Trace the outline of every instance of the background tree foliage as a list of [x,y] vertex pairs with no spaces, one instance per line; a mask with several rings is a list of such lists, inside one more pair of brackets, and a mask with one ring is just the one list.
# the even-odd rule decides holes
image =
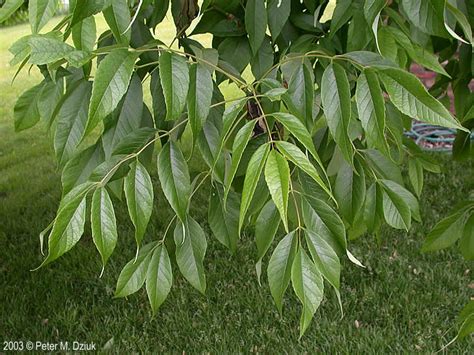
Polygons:
[[[41,245],[47,235],[47,254],[41,266],[47,265],[71,249],[82,237],[87,219],[104,268],[118,241],[114,204],[125,202],[135,230],[136,256],[125,265],[117,282],[116,297],[125,297],[145,286],[154,313],[168,296],[173,283],[173,258],[181,274],[200,292],[206,291],[205,258],[208,240],[201,225],[188,213],[195,193],[203,184],[212,184],[208,208],[208,223],[216,239],[234,253],[243,230],[254,231],[258,255],[256,270],[259,280],[265,263],[271,293],[281,313],[283,298],[290,284],[302,305],[300,328],[302,336],[322,300],[326,284],[339,296],[341,257],[363,266],[348,250],[348,241],[367,233],[379,235],[382,223],[404,231],[421,218],[417,199],[423,189],[423,172],[439,172],[439,165],[402,134],[414,119],[459,130],[454,149],[455,157],[461,159],[471,156],[470,131],[474,126],[474,96],[468,87],[474,72],[471,25],[474,17],[474,7],[470,1],[418,0],[339,0],[329,21],[323,22],[328,1],[311,0],[204,0],[200,5],[194,0],[109,0],[71,1],[69,14],[50,32],[41,31],[58,9],[58,0],[30,0],[29,17],[32,34],[20,39],[11,48],[13,66],[38,65],[45,79],[21,95],[14,109],[16,131],[22,131],[41,121],[49,128],[62,177],[63,193],[56,217],[40,235]],[[425,240],[424,251],[438,250],[458,242],[465,259],[474,259],[474,202],[471,198],[439,223]],[[164,196],[175,213],[162,236],[146,235],[154,198],[150,169],[156,169]],[[155,29],[170,10],[177,28],[174,43],[162,43]],[[407,70],[412,62],[438,73],[435,83],[428,92],[420,81]],[[461,337],[473,330],[472,301],[461,315]],[[0,10],[0,21],[9,17],[24,1],[8,0]],[[220,88],[225,81],[234,84],[240,92],[239,97],[224,97]],[[192,176],[188,166],[191,159],[203,159],[206,169]],[[102,13],[110,29],[98,35],[94,15]],[[204,48],[195,35],[212,33],[212,48]],[[400,166],[407,163],[410,186],[405,186]],[[453,92],[456,118],[450,113],[449,90]]]

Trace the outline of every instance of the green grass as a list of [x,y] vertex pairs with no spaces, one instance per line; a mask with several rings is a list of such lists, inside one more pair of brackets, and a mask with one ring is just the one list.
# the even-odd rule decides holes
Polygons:
[[[204,297],[192,289],[179,274],[174,264],[175,281],[171,294],[155,318],[151,317],[146,295],[143,291],[126,299],[112,299],[114,286],[121,268],[134,254],[133,229],[123,204],[116,203],[119,226],[119,244],[103,277],[99,279],[100,261],[88,231],[73,250],[48,267],[35,272],[31,272],[42,260],[37,236],[54,216],[60,194],[60,182],[47,133],[40,127],[17,134],[13,133],[12,110],[16,97],[30,85],[39,81],[38,71],[23,72],[11,87],[10,82],[15,69],[8,66],[9,56],[7,49],[11,43],[29,30],[27,25],[0,29],[0,341],[11,340],[72,341],[95,342],[100,349],[113,338],[113,351],[122,353],[147,351],[188,352],[309,352],[340,353],[435,352],[455,336],[454,322],[457,314],[473,293],[468,287],[472,280],[471,264],[465,263],[455,248],[425,256],[419,252],[423,237],[439,218],[446,214],[454,203],[464,198],[472,188],[472,166],[467,163],[454,163],[442,155],[437,156],[444,168],[441,175],[428,175],[421,206],[425,222],[415,225],[410,233],[386,229],[381,246],[369,235],[350,244],[350,250],[366,265],[366,269],[357,268],[345,260],[343,264],[342,296],[345,315],[342,319],[333,293],[329,290],[306,335],[298,341],[298,322],[300,307],[293,293],[289,290],[282,319],[273,305],[266,281],[259,288],[254,269],[256,253],[251,234],[243,236],[236,256],[230,256],[224,248],[211,238],[205,263],[209,289]],[[171,214],[162,195],[157,189],[156,204],[147,236],[148,240],[159,237]],[[191,212],[208,231],[204,209],[208,190],[197,193]],[[471,338],[452,345],[449,349],[458,353],[468,353],[472,346]]]

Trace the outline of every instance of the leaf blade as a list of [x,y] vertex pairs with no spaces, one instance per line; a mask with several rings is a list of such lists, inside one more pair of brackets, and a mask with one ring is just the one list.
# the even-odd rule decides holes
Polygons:
[[300,320],[300,337],[304,334],[322,300],[324,287],[323,280],[315,265],[310,259],[304,250],[300,248],[294,259],[291,272],[291,279],[294,291],[302,304],[303,308]]
[[286,231],[288,234],[288,219],[287,214],[289,190],[290,172],[288,164],[285,158],[275,150],[271,150],[267,159],[264,171],[264,175],[272,198],[280,213]]
[[206,289],[206,280],[203,262],[207,247],[207,242],[204,232],[199,224],[195,220],[188,216],[184,223],[180,222],[177,223],[174,233],[174,238],[176,246],[176,260],[179,268],[184,277],[189,281],[191,285],[199,291],[204,294]]
[[153,187],[150,175],[144,166],[137,160],[131,164],[130,170],[124,181],[124,190],[129,214],[135,229],[135,239],[138,247],[139,247],[144,236],[148,223],[150,219],[153,207],[153,197],[154,199]]
[[303,220],[307,229],[324,239],[339,256],[345,255],[347,250],[346,229],[342,220],[336,212],[325,202],[319,199],[309,196],[305,196],[306,198],[302,200],[302,208]]
[[291,0],[269,0],[267,3],[267,10],[268,26],[274,42],[278,37],[283,29],[285,24],[290,16],[291,8]]
[[23,0],[7,0],[0,9],[0,23],[5,21],[6,20],[19,8],[23,5]]
[[263,144],[257,149],[250,160],[248,164],[247,171],[245,177],[241,200],[241,205],[239,219],[239,235],[243,225],[246,214],[249,207],[257,185],[260,176],[262,172],[267,158],[269,153],[270,148],[268,144]]
[[312,139],[310,134],[304,125],[294,115],[287,113],[280,112],[272,113],[272,115],[278,121],[283,124],[286,129],[293,135],[294,135],[297,140],[301,142],[305,148],[309,151],[314,158],[319,161],[319,157],[314,146]]
[[257,249],[257,257],[256,270],[258,279],[260,284],[261,270],[261,266],[262,260],[273,241],[280,224],[281,218],[278,210],[272,200],[269,200],[264,206],[258,215],[255,226],[255,237]]
[[362,72],[357,81],[356,94],[356,99],[359,118],[366,133],[367,142],[369,146],[378,148],[385,153],[388,149],[386,143],[384,132],[385,130],[385,103],[378,79],[375,73],[371,69],[367,69]]
[[428,93],[422,83],[413,75],[400,69],[392,68],[380,68],[379,74],[392,102],[400,111],[408,116],[424,122],[430,123],[450,128],[465,130],[451,115],[449,111],[438,101]]
[[40,97],[42,88],[42,84],[38,84],[21,94],[15,104],[13,113],[14,115],[14,121],[15,131],[17,132],[33,127],[40,119],[40,113],[38,107],[38,101]]
[[58,111],[55,118],[57,122],[54,138],[54,147],[59,164],[63,166],[74,154],[83,134],[87,120],[87,116],[92,85],[88,81],[83,81],[69,93],[67,94]]
[[291,279],[291,269],[296,253],[296,241],[295,232],[293,231],[280,240],[270,259],[267,270],[268,280],[271,293],[277,307],[280,313],[282,312],[282,300]]
[[235,176],[237,171],[245,149],[247,146],[253,133],[256,121],[252,120],[245,124],[242,128],[240,128],[235,137],[232,148],[232,157],[231,166],[229,172],[225,175],[225,180],[224,201],[226,201],[227,197],[231,187],[232,182]]
[[141,248],[136,257],[132,259],[125,265],[120,274],[117,283],[114,297],[117,298],[125,297],[138,291],[144,284],[146,280],[147,272],[151,257],[151,253],[156,244],[157,243],[150,243]]
[[333,199],[334,199],[331,191],[326,184],[322,179],[320,175],[314,166],[305,154],[296,146],[291,143],[284,141],[276,141],[275,144],[279,150],[287,159],[291,161],[302,170],[312,178],[317,184],[321,186],[326,193]]
[[170,140],[162,149],[158,156],[157,162],[159,179],[161,183],[165,196],[173,209],[181,221],[185,222],[191,191],[191,185],[188,167],[185,159],[178,145],[174,142]]
[[410,209],[408,205],[396,192],[389,188],[383,188],[383,211],[385,219],[388,224],[394,228],[399,229],[404,229],[408,231],[411,225],[411,213]]
[[189,85],[189,71],[188,66],[184,58],[173,53],[168,52],[164,52],[160,55],[159,62],[159,73],[167,110],[166,113],[166,120],[176,120],[183,110],[186,103]]
[[28,6],[29,16],[29,20],[31,27],[32,33],[38,33],[47,23],[53,16],[57,8],[58,2],[57,0],[30,0]]
[[467,214],[462,211],[448,216],[439,221],[427,236],[421,249],[423,252],[436,251],[450,246],[462,237],[464,227],[468,219]]
[[115,109],[126,92],[133,72],[134,64],[138,54],[129,52],[125,49],[115,49],[110,52],[99,64],[93,85],[88,115],[88,119],[84,133],[84,137],[90,133],[105,117]]
[[211,72],[202,64],[198,63],[191,66],[190,73],[190,83],[187,101],[188,113],[188,117],[193,134],[193,139],[196,140],[209,113],[213,94],[213,82]]
[[236,251],[237,246],[237,242],[239,238],[238,227],[240,201],[236,193],[232,192],[230,194],[226,204],[224,204],[223,191],[220,186],[216,186],[211,190],[208,214],[209,225],[215,237],[233,253]]
[[325,240],[311,231],[305,231],[305,240],[313,260],[318,269],[325,279],[337,290],[339,290],[340,284],[340,278],[341,266],[339,258],[337,254]]
[[250,45],[253,53],[256,54],[262,43],[264,38],[267,25],[267,13],[265,7],[264,2],[259,0],[249,0],[245,7],[245,27],[248,34],[249,35]]
[[87,51],[92,51],[94,47],[96,40],[96,25],[94,17],[89,17],[74,25],[71,30],[73,42],[76,48]]
[[30,56],[28,62],[31,64],[41,65],[42,64],[49,64],[67,57],[67,55],[74,51],[74,48],[66,43],[65,43],[60,39],[51,36],[45,35],[34,35],[28,38],[28,44],[30,48]]
[[117,234],[116,219],[113,205],[107,190],[103,187],[96,189],[92,197],[91,216],[91,222],[92,238],[101,257],[103,266],[104,267],[115,248],[117,241]]
[[352,165],[353,155],[352,143],[348,135],[348,128],[351,115],[351,97],[348,79],[344,69],[338,63],[332,63],[324,71],[321,83],[321,96],[322,104],[330,132],[341,151],[345,159]]
[[86,206],[86,196],[93,184],[86,182],[76,187],[63,197],[61,202],[48,239],[48,255],[43,261],[40,267],[44,266],[55,260],[70,250],[79,240],[82,236],[84,229]]
[[115,0],[111,2],[111,5],[103,10],[103,15],[113,34],[117,43],[126,45],[130,42],[131,34],[131,26],[129,26],[131,21],[131,17],[129,8],[128,4],[126,0]]
[[334,194],[337,201],[341,214],[351,225],[355,223],[357,214],[361,210],[365,197],[366,190],[365,179],[365,173],[360,163],[357,159],[353,169],[349,164],[344,164],[338,172],[334,189]]
[[148,267],[146,277],[146,290],[153,314],[155,314],[170,292],[173,280],[171,262],[165,245],[159,245],[154,251],[151,257]]

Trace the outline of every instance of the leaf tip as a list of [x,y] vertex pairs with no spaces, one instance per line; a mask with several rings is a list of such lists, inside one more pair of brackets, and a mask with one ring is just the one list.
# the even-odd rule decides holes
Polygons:
[[260,287],[262,287],[261,280],[261,272],[262,262],[261,260],[262,259],[258,260],[255,266],[256,270],[257,280]]
[[100,275],[99,273],[99,278],[103,278],[102,277],[104,273],[105,268],[105,264],[103,264],[101,270]]
[[47,259],[49,259],[49,255],[48,258],[47,256],[40,265],[35,268],[30,270],[32,272],[34,272],[42,268],[51,262],[52,261]]
[[350,261],[356,265],[363,268],[365,268],[367,267],[363,265],[349,250],[346,250],[346,253]]
[[198,289],[199,292],[203,295],[207,294],[206,293],[206,280],[204,279],[202,283]]
[[138,243],[137,242],[137,246],[136,253],[134,259],[134,263],[138,262],[137,261],[140,249],[140,247]]

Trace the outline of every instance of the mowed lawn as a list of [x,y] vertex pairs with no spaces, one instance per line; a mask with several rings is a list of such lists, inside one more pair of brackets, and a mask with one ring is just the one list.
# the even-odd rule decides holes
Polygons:
[[[39,271],[31,272],[41,261],[38,234],[54,217],[60,195],[60,180],[48,134],[42,126],[17,134],[13,130],[13,106],[20,93],[41,79],[36,70],[22,72],[11,86],[11,79],[16,69],[8,66],[10,55],[7,50],[13,41],[30,32],[27,24],[0,30],[0,341],[15,340],[53,342],[65,341],[94,342],[99,349],[105,348],[120,353],[152,351],[181,352],[243,352],[288,353],[313,352],[336,353],[435,352],[455,336],[455,320],[458,313],[473,295],[473,264],[465,263],[456,249],[426,255],[419,253],[423,238],[433,225],[473,189],[473,166],[468,163],[452,163],[446,155],[435,156],[443,165],[443,174],[428,175],[421,205],[424,222],[416,224],[410,233],[386,229],[380,244],[370,235],[349,244],[351,251],[368,267],[362,270],[344,259],[341,293],[345,313],[342,319],[335,296],[328,286],[326,297],[305,336],[300,341],[298,326],[300,306],[290,288],[287,293],[283,317],[279,316],[272,301],[266,280],[259,287],[255,273],[256,250],[250,229],[242,238],[237,252],[233,257],[209,234],[209,247],[205,262],[209,287],[205,296],[200,295],[179,274],[174,264],[174,283],[171,293],[156,317],[152,318],[144,289],[126,299],[113,299],[115,283],[122,266],[135,255],[133,229],[124,204],[114,200],[119,224],[119,244],[103,276],[99,279],[100,259],[92,242],[89,228],[75,248],[56,262]],[[160,237],[171,213],[158,187],[156,172],[152,172],[156,190],[155,208],[146,238],[150,241]],[[208,190],[199,191],[190,211],[209,233],[204,206],[207,202]],[[455,343],[448,350],[468,354],[472,349],[472,338]],[[173,31],[162,25],[164,36],[172,37]]]

